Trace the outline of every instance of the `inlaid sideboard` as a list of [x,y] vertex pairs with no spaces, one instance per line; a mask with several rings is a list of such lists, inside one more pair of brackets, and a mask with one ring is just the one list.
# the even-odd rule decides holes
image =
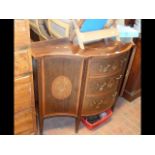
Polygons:
[[76,122],[75,131],[78,132],[80,120],[82,116],[87,116],[99,114],[110,108],[114,107],[117,97],[121,88],[121,86],[125,73],[129,59],[131,50],[133,47],[132,43],[123,44],[122,42],[114,41],[110,41],[107,43],[102,42],[94,43],[90,45],[86,45],[86,49],[82,50],[77,47],[71,44],[68,39],[64,38],[65,39],[60,39],[48,41],[42,41],[32,44],[32,50],[33,62],[35,91],[36,105],[38,114],[39,122],[40,134],[43,130],[43,120],[48,117],[55,116],[68,116],[75,117]]
[[34,100],[34,96],[32,66],[31,48],[30,39],[29,28],[29,24],[28,20],[15,20],[14,23],[15,42],[14,43],[14,94],[14,134],[34,134],[36,131],[36,116]]

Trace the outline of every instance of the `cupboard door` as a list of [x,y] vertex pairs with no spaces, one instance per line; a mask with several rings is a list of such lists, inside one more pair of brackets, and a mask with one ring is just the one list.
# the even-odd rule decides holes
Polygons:
[[43,58],[41,63],[42,91],[43,114],[45,115],[60,114],[64,114],[77,115],[78,108],[79,102],[80,91],[82,75],[83,65],[83,60],[81,57],[69,56],[49,56],[44,58]]

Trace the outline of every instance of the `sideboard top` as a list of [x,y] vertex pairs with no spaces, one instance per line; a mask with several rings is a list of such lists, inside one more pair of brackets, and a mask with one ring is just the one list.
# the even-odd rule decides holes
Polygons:
[[33,43],[32,44],[32,56],[35,58],[37,58],[50,55],[73,55],[85,57],[96,56],[106,56],[113,55],[126,52],[127,51],[131,49],[134,45],[133,43],[125,43],[127,44],[117,41],[109,41],[106,43],[103,41],[98,42],[85,45],[85,49],[83,50],[81,49],[77,46],[72,44],[67,38],[62,38],[64,39],[58,39],[45,41],[41,41]]

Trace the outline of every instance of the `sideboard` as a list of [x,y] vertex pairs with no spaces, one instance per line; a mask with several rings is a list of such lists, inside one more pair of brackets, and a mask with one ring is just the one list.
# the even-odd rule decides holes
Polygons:
[[124,77],[133,44],[131,43],[123,44],[122,42],[114,41],[109,41],[108,43],[100,42],[89,45],[88,44],[84,50],[79,49],[78,47],[71,44],[68,39],[64,38],[65,39],[59,39],[46,41],[42,41],[32,44],[32,53],[33,61],[35,94],[36,102],[36,108],[38,113],[40,133],[42,133],[43,129],[43,120],[48,117],[55,116],[70,116],[75,118],[76,122],[75,131],[78,132],[79,124],[82,116],[86,116],[95,115],[101,113],[110,108],[114,107],[117,97],[121,88],[122,81]]

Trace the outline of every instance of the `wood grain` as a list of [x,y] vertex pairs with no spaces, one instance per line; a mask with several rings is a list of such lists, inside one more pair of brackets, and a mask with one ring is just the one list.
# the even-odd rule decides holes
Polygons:
[[15,47],[14,54],[15,58],[14,69],[15,69],[14,74],[14,105],[14,113],[15,122],[14,127],[14,133],[17,134],[35,134],[36,132],[36,116],[34,100],[33,76],[32,73],[32,64],[31,51],[30,44],[29,25],[28,20],[15,20]]
[[14,64],[15,70],[15,76],[20,76],[20,75],[25,73],[32,72],[31,58],[29,53],[30,51],[30,49],[26,49],[24,50],[19,50],[15,52],[14,51],[15,59],[15,66]]
[[132,101],[138,97],[140,96],[141,92],[141,39],[139,38],[137,39],[135,39],[136,49],[134,56],[133,61],[131,65],[131,69],[129,73],[129,74],[124,90],[125,91],[121,93],[124,95],[121,95],[127,99],[127,100]]
[[26,76],[19,78],[15,80],[15,95],[14,93],[15,99],[15,112],[18,112],[31,107],[34,106],[34,102],[33,89],[32,79],[32,75],[27,75],[29,76]]
[[[33,59],[35,63],[35,70],[37,77],[35,82],[39,92],[38,94],[39,104],[40,129],[43,130],[43,119],[47,117],[54,116],[63,115],[74,116],[76,119],[76,131],[78,131],[79,124],[81,116],[86,116],[91,115],[98,114],[104,111],[109,108],[113,107],[117,98],[120,84],[124,76],[125,72],[124,70],[129,58],[129,54],[130,50],[133,45],[132,43],[128,44],[123,44],[120,42],[109,41],[108,45],[103,43],[95,43],[91,45],[87,45],[85,50],[82,50],[75,46],[71,45],[69,40],[65,39],[59,39],[52,41],[44,41],[37,43],[32,44],[32,53]],[[61,91],[67,91],[71,89],[71,93],[65,97],[61,95],[60,91]],[[58,79],[56,89],[52,84]],[[68,79],[70,84],[67,84],[63,79]],[[107,87],[100,88],[105,82]]]
[[14,40],[15,50],[22,48],[23,46],[28,47],[30,47],[30,35],[29,24],[28,20],[15,20],[14,25],[14,30],[15,36],[14,34],[15,38],[14,36],[15,39]]
[[15,114],[15,134],[23,134],[27,133],[31,134],[29,133],[34,133],[36,128],[35,126],[36,122],[34,109],[31,108],[31,109],[26,110]]

